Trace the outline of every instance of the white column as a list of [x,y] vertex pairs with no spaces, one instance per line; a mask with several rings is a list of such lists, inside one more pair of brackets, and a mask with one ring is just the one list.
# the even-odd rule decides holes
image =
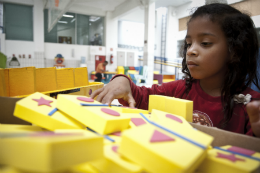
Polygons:
[[[116,17],[113,18],[112,16],[112,12],[106,12],[105,23],[105,41],[106,55],[106,59],[108,62],[108,64],[106,68],[109,71],[115,71],[117,67],[117,56],[118,38],[118,18]],[[113,64],[110,63],[110,56],[113,55]]]
[[34,51],[37,52],[44,52],[44,10],[44,5],[42,0],[34,0],[33,15],[33,29],[34,45]]
[[178,57],[176,56],[177,48],[177,38],[179,23],[178,24],[178,19],[177,17],[175,8],[170,6],[169,8],[168,6],[167,19],[167,26],[166,33],[167,31],[166,38],[166,58],[167,56],[168,60],[172,60]]
[[153,83],[153,79],[154,61],[154,42],[155,24],[155,2],[151,2],[147,1],[145,8],[145,23],[144,42],[144,48],[143,61],[143,65],[148,67],[148,78],[146,81],[146,82],[148,85],[152,85]]

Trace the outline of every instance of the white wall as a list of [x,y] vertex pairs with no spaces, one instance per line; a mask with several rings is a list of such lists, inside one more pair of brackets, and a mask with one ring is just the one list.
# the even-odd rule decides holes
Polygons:
[[144,24],[142,23],[126,21],[119,21],[118,24],[118,44],[129,45],[139,47],[143,47],[144,41]]
[[34,42],[30,41],[22,41],[10,40],[6,40],[5,43],[5,54],[9,59],[14,53],[17,58],[20,55],[18,54],[22,55],[25,54],[25,56],[27,59],[30,54],[33,59],[34,57]]

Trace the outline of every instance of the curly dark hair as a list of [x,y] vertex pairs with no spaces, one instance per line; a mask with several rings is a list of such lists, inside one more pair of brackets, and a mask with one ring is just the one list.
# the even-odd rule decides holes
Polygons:
[[[196,11],[191,15],[187,25],[194,19],[198,17],[208,17],[209,20],[220,25],[225,35],[228,44],[228,48],[230,55],[230,59],[227,63],[228,70],[227,71],[224,78],[225,83],[224,84],[221,91],[221,98],[223,107],[224,117],[221,122],[218,126],[221,128],[225,128],[232,116],[234,107],[234,103],[233,99],[234,95],[240,93],[253,83],[260,89],[258,82],[257,64],[258,52],[258,43],[257,36],[253,22],[248,14],[243,13],[236,9],[228,5],[224,4],[216,3],[205,5],[196,9]],[[186,62],[186,55],[188,46],[185,40],[184,42],[181,53],[183,57],[182,66],[182,71],[185,75],[186,87],[186,94],[188,94],[191,88],[192,84],[194,80],[191,75],[188,69]]]

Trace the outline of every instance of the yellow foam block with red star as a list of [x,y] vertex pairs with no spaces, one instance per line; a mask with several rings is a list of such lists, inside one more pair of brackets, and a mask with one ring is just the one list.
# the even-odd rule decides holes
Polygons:
[[171,98],[171,97],[160,95],[149,95],[149,104],[148,108],[149,112],[152,112],[152,109],[160,110],[162,111],[166,111],[166,100],[167,98]]
[[[202,172],[203,173],[209,173],[207,172],[214,173],[220,173],[224,172],[233,173],[251,173],[256,172],[260,170],[260,161],[249,158],[255,154],[257,154],[259,159],[259,153],[249,150],[233,146],[225,146],[227,147],[220,148],[228,150],[226,151],[225,151],[215,148],[208,150],[208,153],[206,158],[200,166],[199,165],[198,171]],[[243,154],[248,156],[250,157],[245,157],[241,155],[235,154],[229,151],[232,151]]]
[[55,110],[57,101],[55,99],[40,93],[35,93],[23,99],[19,100],[16,104],[14,114],[17,117],[36,125],[41,127],[52,131],[58,129],[83,129],[87,128],[85,126],[59,110]]
[[183,99],[175,98],[168,97],[165,102],[165,112],[167,112],[171,114],[178,115],[186,119],[186,121],[191,122],[193,122],[193,101]]
[[0,133],[32,133],[42,131],[44,130],[40,127],[38,126],[27,125],[5,124],[0,124]]
[[92,165],[96,168],[101,172],[106,173],[138,173],[143,172],[143,170],[140,166],[121,157],[120,156],[117,151],[119,146],[120,145],[115,144],[113,145],[105,145],[104,148],[104,152],[105,158],[100,160],[95,161],[90,163]]
[[188,128],[193,128],[183,117],[176,115],[170,114],[166,112],[161,111],[154,109],[153,108],[151,115],[151,120],[157,122],[161,124],[169,124],[168,127],[172,126],[174,128],[176,126],[182,126]]
[[101,134],[109,134],[114,132],[121,131],[128,128],[128,125],[130,120],[131,119],[124,116],[121,115],[123,114],[113,109],[113,107],[109,107],[105,105],[98,105],[101,104],[89,98],[85,97],[87,99],[78,99],[77,96],[69,95],[65,95],[59,94],[57,100],[57,108],[78,121],[95,131]]
[[228,145],[220,147],[222,148],[230,151],[236,152],[247,155],[260,159],[260,153],[255,151],[242,148],[234,146]]
[[103,156],[103,138],[93,133],[85,131],[84,133],[58,133],[58,134],[51,132],[40,132],[32,134],[25,136],[13,136],[1,138],[1,146],[0,150],[1,156],[0,164],[4,164],[12,166],[26,171],[37,172],[52,172],[56,171],[65,170],[72,166],[94,160],[101,159]]
[[[207,153],[206,150],[214,138],[200,131],[188,128],[174,128],[174,134],[164,130],[156,126],[150,124],[146,124],[137,128],[133,128],[126,130],[122,133],[122,138],[119,149],[119,153],[124,157],[136,163],[142,167],[149,172],[152,172],[156,173],[161,172],[165,173],[176,172],[193,172],[200,164],[205,158]],[[185,138],[181,138],[180,136],[185,137]],[[189,139],[189,141],[184,139]]]

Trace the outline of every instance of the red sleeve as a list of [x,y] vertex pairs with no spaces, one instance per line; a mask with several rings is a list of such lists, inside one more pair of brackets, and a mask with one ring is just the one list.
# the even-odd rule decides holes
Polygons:
[[[151,88],[147,88],[143,86],[141,87],[135,85],[132,81],[132,80],[127,77],[127,76],[121,74],[113,77],[111,80],[119,76],[123,76],[125,77],[129,80],[133,97],[135,100],[136,104],[136,108],[138,108],[148,110],[149,99],[149,95],[160,95],[171,96],[175,96],[172,94],[176,92],[175,91],[178,85],[179,81],[175,81],[167,83],[164,83],[160,86],[156,84],[152,85],[152,87]],[[118,99],[121,104],[125,106],[128,106],[128,102],[127,102],[122,99]]]

